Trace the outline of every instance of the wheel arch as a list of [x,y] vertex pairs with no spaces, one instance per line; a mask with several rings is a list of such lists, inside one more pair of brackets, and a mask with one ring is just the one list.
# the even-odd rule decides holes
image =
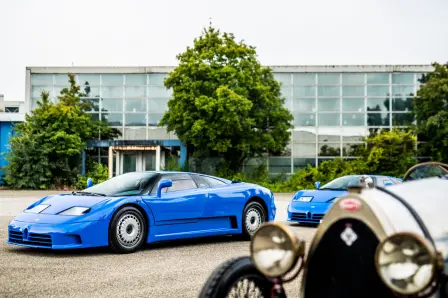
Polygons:
[[256,202],[261,204],[265,212],[265,216],[268,217],[269,217],[269,213],[267,204],[266,203],[261,197],[257,195],[252,195],[247,201],[243,208],[243,210],[245,209],[248,204],[252,202]]
[[146,230],[146,234],[147,232],[146,238],[148,238],[149,234],[150,220],[149,216],[147,212],[143,207],[136,203],[132,202],[126,202],[119,206],[111,213],[108,228],[108,232],[110,232],[110,230],[112,223],[112,219],[117,212],[126,207],[133,207],[135,208],[142,213],[147,229]]

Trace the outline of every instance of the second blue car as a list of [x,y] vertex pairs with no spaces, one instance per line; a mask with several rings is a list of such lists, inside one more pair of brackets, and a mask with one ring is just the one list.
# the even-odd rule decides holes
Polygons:
[[287,221],[301,223],[310,223],[317,224],[321,223],[324,216],[336,198],[340,197],[348,192],[347,188],[362,183],[367,183],[371,181],[372,186],[385,186],[402,183],[399,179],[393,177],[377,175],[349,175],[335,179],[321,187],[320,186],[320,182],[315,182],[316,188],[315,190],[300,190],[293,196],[287,208]]

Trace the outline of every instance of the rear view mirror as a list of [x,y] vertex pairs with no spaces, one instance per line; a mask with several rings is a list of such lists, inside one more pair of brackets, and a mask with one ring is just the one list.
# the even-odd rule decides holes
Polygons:
[[93,179],[89,178],[87,180],[87,188],[89,188],[93,186],[94,185],[92,180]]
[[314,184],[316,188],[316,189],[320,189],[320,183],[321,185],[320,181],[316,181]]
[[168,179],[164,179],[160,181],[158,185],[157,193],[157,197],[161,197],[161,190],[164,188],[173,186],[172,185],[172,180]]

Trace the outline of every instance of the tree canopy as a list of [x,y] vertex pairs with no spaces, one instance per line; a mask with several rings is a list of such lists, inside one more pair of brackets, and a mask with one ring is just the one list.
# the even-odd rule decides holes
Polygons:
[[414,99],[412,111],[416,121],[416,129],[419,141],[423,141],[419,146],[419,155],[429,157],[435,160],[443,162],[448,162],[448,63],[445,64],[433,63],[434,71],[424,75],[421,80],[422,85],[417,92],[417,97]]
[[209,25],[199,38],[194,39],[194,46],[177,56],[179,64],[165,81],[165,86],[172,89],[173,94],[168,103],[169,109],[164,115],[159,125],[166,126],[168,131],[174,131],[180,140],[193,150],[195,156],[214,157],[222,157],[227,161],[231,169],[238,170],[245,158],[266,153],[281,154],[289,142],[292,115],[284,106],[284,98],[281,97],[280,84],[276,81],[270,68],[262,67],[257,60],[255,48],[244,43],[235,41],[233,34],[222,33]]
[[121,132],[108,127],[105,123],[91,120],[91,116],[83,111],[88,107],[88,103],[83,102],[80,98],[83,94],[75,83],[74,75],[69,74],[69,87],[63,89],[58,97],[58,103],[50,102],[48,92],[43,91],[37,107],[29,114],[25,115],[25,122],[20,123],[14,128],[17,134],[10,139],[11,150],[7,157],[8,163],[6,167],[6,180],[8,184],[15,188],[43,189],[74,185],[80,170],[82,150],[86,147],[86,140],[99,138],[100,130],[102,139],[110,139],[118,136]]

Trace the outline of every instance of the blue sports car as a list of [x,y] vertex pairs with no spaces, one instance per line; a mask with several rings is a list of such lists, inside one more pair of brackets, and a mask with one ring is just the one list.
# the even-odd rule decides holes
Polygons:
[[253,184],[228,180],[212,176],[185,172],[152,171],[126,173],[81,191],[44,197],[31,205],[13,219],[9,225],[7,243],[17,245],[40,248],[65,249],[108,246],[117,253],[130,253],[140,248],[146,243],[167,240],[229,234],[239,234],[248,239],[262,223],[274,220],[276,212],[273,193],[269,189]]
[[368,187],[379,186],[385,186],[402,183],[398,178],[378,175],[348,175],[335,179],[321,187],[320,186],[320,182],[315,182],[316,190],[300,190],[292,198],[287,207],[287,221],[301,223],[312,223],[316,224],[321,223],[324,216],[336,198],[340,197],[348,192],[347,187],[354,186],[366,183]]

